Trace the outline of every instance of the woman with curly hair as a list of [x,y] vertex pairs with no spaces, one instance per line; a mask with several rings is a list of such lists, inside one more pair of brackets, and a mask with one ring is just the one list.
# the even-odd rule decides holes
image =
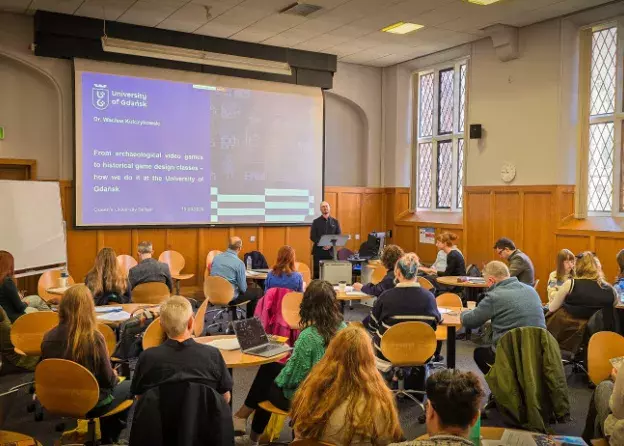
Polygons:
[[375,357],[370,339],[365,330],[356,326],[350,326],[336,335],[329,345],[323,359],[313,367],[308,376],[298,389],[293,400],[291,412],[295,434],[297,439],[310,439],[340,445],[384,445],[401,440],[402,436],[394,397],[376,367]]
[[257,444],[270,418],[270,414],[257,406],[260,402],[268,400],[281,410],[290,410],[290,401],[299,385],[307,376],[314,365],[321,360],[328,345],[337,332],[346,327],[341,310],[333,286],[328,282],[314,279],[306,289],[300,308],[301,326],[304,327],[295,343],[292,355],[286,364],[272,363],[262,365],[259,369],[244,404],[234,416],[235,433],[245,434],[247,418],[255,411],[251,428],[251,434],[240,439],[236,444]]

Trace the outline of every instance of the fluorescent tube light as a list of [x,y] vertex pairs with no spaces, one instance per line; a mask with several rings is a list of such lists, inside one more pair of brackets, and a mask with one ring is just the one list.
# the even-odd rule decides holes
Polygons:
[[103,51],[109,52],[146,57],[205,65],[284,75],[292,76],[292,70],[288,63],[210,52],[170,46],[125,40],[103,36],[101,39]]
[[396,34],[406,34],[422,28],[425,26],[421,25],[407,22],[397,22],[397,23],[387,26],[380,31]]

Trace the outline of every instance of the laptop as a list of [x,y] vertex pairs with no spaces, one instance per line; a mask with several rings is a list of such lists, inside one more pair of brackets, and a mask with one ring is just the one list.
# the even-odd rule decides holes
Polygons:
[[264,357],[272,357],[292,350],[292,348],[286,344],[278,342],[270,341],[259,319],[255,318],[239,320],[233,322],[235,333],[240,345],[241,349],[244,353]]

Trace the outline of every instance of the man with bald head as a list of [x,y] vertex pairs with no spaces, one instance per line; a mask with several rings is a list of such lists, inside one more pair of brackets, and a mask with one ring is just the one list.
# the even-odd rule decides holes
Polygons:
[[312,251],[313,257],[314,278],[319,278],[319,264],[320,260],[327,260],[332,259],[332,255],[331,246],[326,246],[322,247],[316,246],[323,235],[337,235],[341,234],[341,229],[338,220],[330,216],[330,206],[328,202],[324,201],[320,206],[321,216],[315,219],[312,224],[310,234],[310,239],[313,243]]
[[247,286],[245,265],[239,257],[242,247],[242,241],[240,237],[230,237],[227,250],[214,258],[211,268],[211,276],[217,276],[222,277],[232,284],[234,288],[234,297],[230,304],[237,304],[248,300],[250,301],[247,305],[247,317],[253,317],[256,302],[262,293],[261,289],[252,288],[248,289]]

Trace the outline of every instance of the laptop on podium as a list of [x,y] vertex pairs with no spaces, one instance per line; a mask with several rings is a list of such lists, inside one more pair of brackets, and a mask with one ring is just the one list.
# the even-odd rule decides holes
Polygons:
[[259,319],[254,318],[239,320],[233,322],[234,330],[240,346],[243,353],[264,357],[272,357],[293,349],[286,344],[278,342],[270,341]]

